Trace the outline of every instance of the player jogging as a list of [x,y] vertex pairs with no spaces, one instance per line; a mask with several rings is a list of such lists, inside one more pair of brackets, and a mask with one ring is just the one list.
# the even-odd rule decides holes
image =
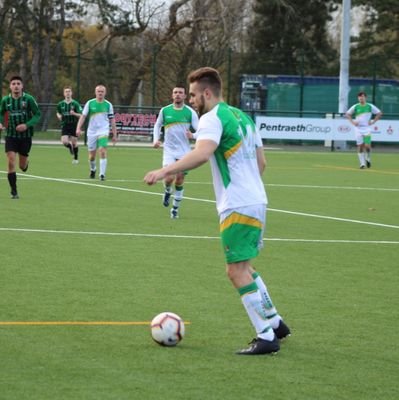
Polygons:
[[78,101],[72,98],[72,88],[69,86],[65,86],[63,91],[64,99],[57,104],[57,117],[61,123],[61,142],[69,151],[72,156],[73,154],[73,164],[78,164],[78,139],[76,133],[77,124],[82,112],[82,108]]
[[[166,166],[180,159],[191,150],[188,137],[191,137],[190,132],[190,126],[196,131],[198,124],[198,117],[195,111],[190,107],[184,104],[186,96],[185,88],[182,86],[175,86],[172,92],[172,97],[173,103],[161,109],[153,130],[153,146],[158,149],[161,145],[160,137],[162,126],[164,130],[163,158],[162,166]],[[183,198],[185,172],[178,172],[178,174],[167,176],[164,181],[164,187],[163,206],[169,207],[173,181],[175,185],[173,204],[170,213],[171,218],[176,219],[179,215],[178,213],[180,204]]]
[[5,119],[7,121],[6,128],[5,151],[7,155],[7,160],[8,180],[11,190],[11,199],[18,199],[16,167],[16,156],[18,153],[19,163],[19,167],[23,172],[27,172],[29,161],[29,154],[32,144],[32,139],[34,132],[34,126],[39,122],[41,115],[38,105],[34,97],[23,91],[23,79],[19,76],[13,76],[10,80],[10,94],[3,97],[0,104],[0,130],[4,128]]
[[95,93],[96,97],[88,101],[83,108],[82,114],[78,122],[76,132],[79,137],[80,133],[87,116],[89,118],[89,122],[87,132],[87,136],[89,157],[90,173],[89,177],[94,180],[97,168],[96,165],[96,155],[98,150],[100,158],[99,166],[100,168],[100,180],[104,182],[107,166],[107,152],[110,124],[112,128],[112,140],[115,144],[117,140],[117,134],[113,106],[109,101],[105,99],[106,89],[102,84],[95,87]]

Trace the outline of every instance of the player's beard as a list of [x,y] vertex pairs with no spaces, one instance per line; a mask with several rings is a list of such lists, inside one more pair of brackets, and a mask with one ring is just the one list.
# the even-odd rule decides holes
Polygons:
[[207,112],[207,111],[205,107],[205,100],[204,95],[201,95],[199,105],[198,103],[197,109],[199,116],[201,116]]

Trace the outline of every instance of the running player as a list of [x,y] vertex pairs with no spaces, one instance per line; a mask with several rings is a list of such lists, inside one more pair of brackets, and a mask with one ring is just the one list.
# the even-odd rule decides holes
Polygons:
[[[190,127],[196,130],[198,125],[198,117],[195,111],[184,103],[186,96],[185,87],[181,86],[175,86],[172,92],[172,99],[173,103],[161,109],[153,130],[153,146],[158,149],[161,145],[160,137],[162,127],[164,131],[163,158],[162,165],[166,166],[180,159],[191,150],[190,146],[189,137],[191,138]],[[172,186],[174,182],[175,188],[173,202],[170,212],[171,218],[175,219],[179,217],[179,207],[183,198],[185,173],[184,171],[173,175],[167,176],[164,181],[164,187],[163,206],[168,207],[170,203],[170,198],[173,191]]]

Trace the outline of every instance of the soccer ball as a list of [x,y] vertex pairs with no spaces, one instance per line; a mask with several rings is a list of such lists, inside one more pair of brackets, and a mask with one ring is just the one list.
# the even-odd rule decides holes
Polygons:
[[159,344],[163,346],[175,346],[183,339],[185,331],[185,327],[183,321],[178,315],[171,312],[163,312],[154,317],[151,323],[151,332],[153,340]]

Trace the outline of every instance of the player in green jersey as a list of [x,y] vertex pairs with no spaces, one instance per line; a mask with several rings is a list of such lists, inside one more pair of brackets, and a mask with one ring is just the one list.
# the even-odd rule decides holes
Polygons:
[[61,123],[61,127],[62,131],[61,136],[61,142],[69,151],[73,157],[72,164],[78,164],[78,139],[76,133],[77,124],[82,112],[82,108],[78,101],[72,98],[72,88],[69,86],[65,86],[63,90],[64,99],[57,104],[56,113],[57,117]]
[[[160,136],[162,126],[164,129],[163,158],[162,166],[166,166],[178,160],[191,150],[188,136],[190,136],[190,128],[196,131],[198,124],[198,117],[195,111],[184,103],[186,96],[185,87],[177,85],[172,89],[172,99],[173,103],[161,109],[157,118],[153,131],[153,147],[158,149],[161,145]],[[171,218],[175,219],[179,217],[179,207],[182,200],[183,199],[185,172],[181,172],[173,176],[165,177],[164,184],[163,206],[168,207],[170,202],[170,198],[173,192],[172,188],[173,182],[175,186],[173,202],[170,214]]]
[[106,93],[106,87],[103,85],[96,85],[95,92],[96,97],[88,101],[84,107],[76,129],[77,136],[79,136],[86,118],[90,119],[89,120],[87,131],[87,141],[89,156],[90,173],[89,177],[94,180],[96,172],[96,154],[99,153],[100,159],[99,163],[100,175],[100,180],[104,182],[107,166],[107,150],[110,131],[110,124],[112,131],[112,140],[115,144],[117,140],[117,132],[114,114],[113,106],[109,101],[105,99]]
[[266,220],[267,198],[261,177],[266,165],[261,138],[252,120],[240,110],[230,106],[222,100],[222,82],[218,71],[212,68],[204,67],[192,72],[188,78],[190,85],[189,93],[190,103],[200,116],[196,137],[196,147],[180,160],[161,169],[148,172],[143,180],[150,185],[179,172],[196,168],[210,160],[216,199],[216,205],[219,216],[220,234],[226,260],[226,269],[228,277],[240,295],[242,303],[256,332],[256,337],[248,348],[238,351],[237,354],[246,355],[268,354],[277,352],[280,348],[279,341],[292,333],[274,306],[267,288],[260,275],[252,267],[251,260],[257,256],[263,244],[263,234]]
[[[371,167],[371,131],[370,126],[376,123],[381,118],[382,114],[381,110],[371,103],[367,103],[367,94],[364,92],[359,92],[358,97],[359,103],[354,105],[346,112],[346,116],[353,125],[354,125],[356,134],[356,141],[358,152],[358,156],[360,164],[360,168],[364,169],[367,165],[367,169]],[[374,120],[372,118],[374,114]]]
[[0,108],[0,130],[6,128],[5,149],[7,156],[8,181],[11,189],[11,199],[18,199],[16,167],[18,153],[18,160],[19,168],[24,172],[28,170],[29,154],[32,144],[32,137],[34,133],[34,126],[39,122],[41,115],[38,105],[34,97],[23,91],[23,79],[19,76],[13,76],[10,80],[10,93],[1,99]]

